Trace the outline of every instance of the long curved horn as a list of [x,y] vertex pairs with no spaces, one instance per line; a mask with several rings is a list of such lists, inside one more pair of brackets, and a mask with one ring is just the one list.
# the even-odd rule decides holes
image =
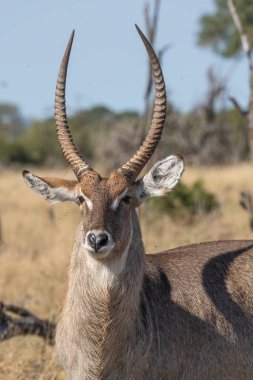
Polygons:
[[159,141],[160,140],[166,116],[166,90],[162,71],[160,65],[159,61],[152,47],[147,39],[137,25],[135,25],[138,32],[144,44],[150,59],[151,64],[155,83],[155,99],[154,108],[151,125],[148,133],[144,141],[140,147],[131,159],[120,169],[130,182],[134,181],[152,156]]
[[79,153],[77,149],[74,144],[70,131],[67,118],[65,100],[65,92],[67,72],[68,64],[72,45],[74,36],[74,31],[73,29],[69,40],[62,60],[57,79],[55,98],[55,119],[57,130],[57,134],[61,149],[67,161],[71,167],[75,174],[78,180],[81,180],[85,172],[92,170],[85,162],[83,158]]

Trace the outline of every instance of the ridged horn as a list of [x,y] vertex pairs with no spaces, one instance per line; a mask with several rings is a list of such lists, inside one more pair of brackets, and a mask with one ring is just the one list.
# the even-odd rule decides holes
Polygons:
[[159,61],[152,47],[147,39],[137,25],[135,25],[138,32],[144,44],[148,54],[152,68],[155,85],[155,96],[154,109],[150,128],[148,133],[145,139],[140,147],[131,159],[124,165],[120,169],[130,182],[133,182],[147,163],[151,157],[155,150],[160,140],[163,129],[166,116],[166,90],[162,71],[160,65]]
[[76,176],[78,180],[81,180],[85,172],[92,170],[85,162],[83,158],[79,153],[75,146],[69,129],[67,116],[66,111],[66,107],[65,94],[67,71],[70,54],[73,41],[74,37],[74,30],[73,30],[67,45],[60,67],[57,79],[56,89],[55,96],[55,119],[58,139],[60,144],[61,149],[67,161],[71,167]]

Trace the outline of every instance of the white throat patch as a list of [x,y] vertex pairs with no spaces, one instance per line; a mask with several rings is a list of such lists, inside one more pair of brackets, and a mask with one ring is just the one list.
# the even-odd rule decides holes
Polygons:
[[94,276],[95,281],[101,286],[110,286],[115,280],[116,282],[118,277],[125,267],[128,255],[128,252],[132,242],[133,231],[132,224],[132,220],[130,223],[130,228],[131,228],[129,240],[125,249],[121,254],[120,257],[116,258],[109,263],[102,259],[101,260],[94,258],[87,252],[87,268],[91,275]]

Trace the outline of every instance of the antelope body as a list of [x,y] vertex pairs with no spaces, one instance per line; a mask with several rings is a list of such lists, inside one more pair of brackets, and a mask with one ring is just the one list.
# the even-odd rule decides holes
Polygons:
[[230,241],[206,243],[183,247],[153,255],[145,255],[138,218],[135,209],[148,197],[165,195],[176,185],[184,169],[183,159],[179,156],[170,156],[156,164],[143,178],[135,180],[152,155],[159,141],[166,116],[166,98],[164,81],[158,60],[152,48],[141,31],[137,28],[149,55],[154,74],[156,94],[154,111],[150,129],[143,144],[129,161],[107,178],[103,178],[88,166],[75,147],[70,134],[65,109],[65,87],[67,68],[73,38],[72,34],[62,61],[57,82],[55,114],[58,137],[62,150],[78,181],[69,181],[52,178],[40,178],[27,171],[22,172],[27,184],[48,201],[73,201],[80,205],[82,217],[76,236],[69,269],[68,290],[56,334],[56,344],[59,357],[70,379],[74,380],[95,379],[117,380],[218,379],[253,379],[253,241]]

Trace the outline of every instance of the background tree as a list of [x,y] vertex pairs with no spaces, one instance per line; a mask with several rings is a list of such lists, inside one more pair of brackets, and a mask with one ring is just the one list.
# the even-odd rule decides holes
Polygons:
[[242,130],[242,138],[244,141],[244,150],[243,155],[245,159],[249,154],[253,160],[253,65],[252,58],[253,36],[253,2],[250,0],[215,0],[215,12],[203,15],[200,20],[200,28],[198,36],[198,43],[202,46],[209,46],[217,53],[224,58],[235,57],[244,54],[248,63],[250,96],[249,94],[248,106],[246,110],[242,109],[238,101],[233,97],[229,97],[232,103],[245,119]]
[[24,126],[24,121],[21,115],[19,108],[15,105],[7,103],[3,103],[5,104],[0,104],[0,133],[1,137],[4,137],[5,139],[10,141],[13,140],[21,134]]
[[[231,17],[231,13],[230,13],[227,0],[214,0],[215,9],[212,13],[204,14],[200,20],[200,25],[198,33],[198,44],[201,46],[207,46],[212,48],[219,55],[226,58],[238,56],[242,53],[240,37]],[[242,24],[247,32],[250,44],[252,47],[253,41],[253,4],[252,0],[237,0],[235,4]]]
[[15,105],[7,103],[2,103],[4,104],[0,104],[0,163],[8,161],[8,162],[19,161],[23,162],[27,160],[27,156],[24,147],[19,143],[19,139],[24,131],[25,122],[20,112],[19,108]]

